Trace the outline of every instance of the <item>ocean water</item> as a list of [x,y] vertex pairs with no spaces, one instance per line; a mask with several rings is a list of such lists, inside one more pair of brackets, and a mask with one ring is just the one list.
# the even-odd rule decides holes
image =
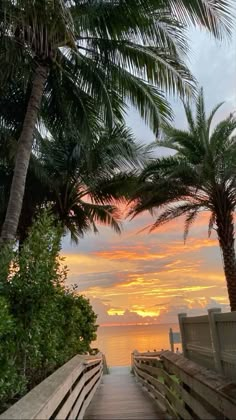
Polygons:
[[[170,349],[169,338],[169,329],[172,328],[174,332],[179,331],[179,326],[176,324],[161,324],[163,325],[156,324],[154,325],[138,325],[116,326],[102,326],[98,328],[97,335],[97,340],[93,342],[92,347],[99,348],[105,355],[107,360],[108,366],[130,366],[131,354],[133,350],[137,350],[141,352],[157,350],[158,351],[163,349],[165,350]],[[178,347],[181,351],[181,345],[176,343],[175,348]]]

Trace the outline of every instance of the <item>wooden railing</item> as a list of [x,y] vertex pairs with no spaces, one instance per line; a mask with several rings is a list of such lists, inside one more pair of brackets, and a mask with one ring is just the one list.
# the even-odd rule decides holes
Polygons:
[[74,418],[82,419],[86,409],[90,402],[100,382],[103,372],[103,355],[100,353],[95,356],[89,356],[77,355],[42,382],[0,416],[1,420],[14,419],[76,419]]
[[182,339],[182,347],[184,356],[193,361],[218,372],[236,381],[236,312],[224,313],[223,314],[219,308],[213,308],[208,310],[208,315],[193,317],[189,317],[185,314],[179,314],[179,322]]
[[134,352],[132,355],[132,368],[133,372],[137,378],[161,407],[164,410],[173,418],[188,419],[236,419],[236,384],[220,375],[201,366],[189,360],[184,357],[168,351],[153,355]]

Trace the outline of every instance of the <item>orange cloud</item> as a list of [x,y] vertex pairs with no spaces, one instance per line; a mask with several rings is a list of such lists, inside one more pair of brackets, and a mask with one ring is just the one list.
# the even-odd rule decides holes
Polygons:
[[[177,257],[177,255],[202,249],[203,248],[211,248],[218,247],[219,243],[217,239],[197,239],[191,239],[185,244],[181,241],[173,241],[169,244],[165,243],[149,246],[141,245],[135,246],[129,246],[118,249],[112,248],[114,249],[103,251],[99,251],[92,253],[97,257],[108,260],[116,261],[115,260],[135,261],[139,260],[142,261],[163,260],[169,257],[173,257],[174,253]],[[179,261],[184,262],[178,259],[176,262],[172,262],[167,265],[174,264],[178,264]],[[156,247],[156,251],[152,249]]]
[[131,309],[130,311],[135,313],[141,316],[142,317],[158,317],[160,314],[160,310],[154,310],[156,311],[145,309]]
[[135,250],[134,246],[131,251],[129,248],[125,249],[116,249],[109,251],[103,251],[95,252],[94,255],[95,255],[108,260],[134,260],[132,261],[139,260],[145,260],[162,259],[166,258],[166,254],[161,254],[151,253],[147,252],[147,248],[143,247],[142,251],[138,246]]
[[183,242],[177,241],[174,242],[166,246],[166,250],[167,254],[178,252],[190,252],[198,250],[203,248],[214,247],[219,247],[219,243],[217,239],[211,239],[213,238],[207,239],[208,238],[204,239],[201,238],[197,239],[188,239],[185,245]]
[[[105,235],[95,239],[91,237],[87,252],[66,254],[66,262],[70,268],[69,283],[78,285],[81,292],[93,301],[98,300],[110,302],[103,306],[103,323],[140,323],[166,322],[175,316],[175,321],[178,312],[189,311],[194,314],[210,305],[224,305],[228,303],[226,287],[219,250],[218,241],[213,232],[213,237],[208,240],[202,228],[207,229],[208,214],[203,213],[193,228],[193,237],[189,237],[185,245],[182,240],[182,228],[181,221],[177,220],[148,236],[147,232],[132,236],[132,230],[135,226],[132,221],[131,231],[119,237],[105,229]],[[140,229],[144,220],[139,220],[136,226]],[[99,306],[98,313],[102,310]],[[145,214],[145,222],[148,220]]]
[[125,312],[126,311],[119,308],[111,308],[109,309],[108,309],[107,313],[109,316],[118,315],[124,315]]

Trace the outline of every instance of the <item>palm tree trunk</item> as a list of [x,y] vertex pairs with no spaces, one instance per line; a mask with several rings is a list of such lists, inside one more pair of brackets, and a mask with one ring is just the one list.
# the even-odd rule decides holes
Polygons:
[[233,216],[231,212],[228,212],[228,214],[224,216],[218,217],[216,219],[218,237],[223,257],[224,271],[226,279],[227,286],[229,299],[230,303],[231,311],[236,311],[236,259],[235,248],[234,229]]
[[9,200],[5,220],[2,229],[0,241],[2,243],[7,243],[14,240],[16,235],[21,212],[25,188],[26,179],[29,163],[32,148],[34,131],[38,116],[45,84],[47,77],[47,67],[39,64],[35,71],[30,98],[28,104],[21,134],[18,142],[14,173],[12,181]]

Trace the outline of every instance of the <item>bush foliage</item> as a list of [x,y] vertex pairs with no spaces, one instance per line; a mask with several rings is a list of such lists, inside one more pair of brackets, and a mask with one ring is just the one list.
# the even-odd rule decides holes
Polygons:
[[61,232],[60,227],[55,227],[55,219],[45,211],[35,222],[26,241],[20,250],[4,249],[1,254],[0,268],[0,364],[1,368],[0,387],[0,398],[1,410],[5,409],[7,404],[14,401],[46,377],[58,367],[63,364],[76,354],[90,351],[90,342],[96,338],[96,317],[88,300],[76,293],[76,289],[66,287],[67,269],[63,264],[62,258],[59,256]]

